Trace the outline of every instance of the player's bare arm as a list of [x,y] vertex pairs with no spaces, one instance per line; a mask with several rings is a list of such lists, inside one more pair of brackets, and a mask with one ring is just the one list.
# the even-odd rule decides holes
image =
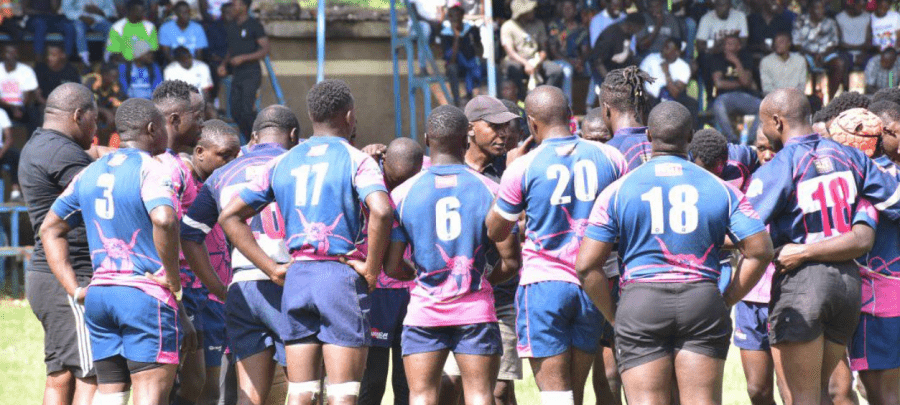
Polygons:
[[374,289],[377,278],[384,262],[384,257],[390,241],[390,233],[393,220],[393,210],[388,193],[379,191],[369,194],[366,198],[366,204],[369,209],[368,233],[369,251],[363,267],[351,261],[350,264],[359,274],[365,278],[370,290]]
[[404,253],[409,245],[405,242],[399,241],[392,241],[389,246],[385,254],[384,269],[386,275],[397,280],[411,280],[415,278],[415,272],[413,267],[407,266],[403,258]]
[[768,232],[758,232],[738,242],[737,246],[743,257],[727,290],[724,295],[726,303],[729,307],[734,305],[750,292],[759,281],[765,272],[774,255],[772,242]]
[[787,273],[797,269],[806,262],[841,262],[855,259],[869,252],[874,244],[875,236],[875,230],[866,224],[862,223],[853,224],[851,231],[829,239],[809,244],[787,244],[780,248],[774,261],[777,270],[782,273]]
[[201,281],[206,288],[224,302],[227,294],[227,288],[215,272],[212,266],[207,248],[205,243],[199,243],[185,239],[181,239],[181,243],[182,251],[189,265],[191,270]]
[[584,238],[580,247],[575,264],[575,269],[582,284],[582,287],[609,323],[614,324],[615,318],[615,307],[609,287],[608,278],[603,270],[603,266],[614,248],[614,244],[595,240],[588,238]]
[[511,221],[503,217],[497,210],[497,206],[495,202],[485,221],[489,238],[496,243],[502,242],[509,237],[516,222],[515,220]]
[[70,229],[68,223],[57,215],[51,210],[44,219],[40,231],[40,237],[44,247],[47,261],[52,272],[56,277],[69,295],[75,298],[78,302],[83,303],[84,301],[85,292],[81,291],[75,291],[79,288],[69,256],[69,246],[66,236]]
[[254,237],[251,229],[246,220],[258,213],[240,198],[234,198],[221,212],[218,222],[229,239],[239,251],[245,255],[257,268],[264,272],[277,284],[283,286],[287,268],[290,264],[279,265],[261,248]]
[[488,281],[495,285],[502,283],[510,279],[519,273],[522,265],[521,245],[516,234],[510,234],[504,241],[495,243],[501,258],[499,265],[495,267],[493,271],[488,278]]

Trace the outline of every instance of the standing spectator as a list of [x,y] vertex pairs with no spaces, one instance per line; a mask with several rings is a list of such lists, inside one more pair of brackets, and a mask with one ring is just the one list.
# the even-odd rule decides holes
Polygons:
[[886,47],[881,52],[880,57],[876,58],[874,57],[869,60],[865,69],[866,87],[866,91],[869,95],[881,89],[888,88],[897,87],[900,80],[900,63],[898,63],[897,50],[891,47]]
[[607,28],[600,36],[594,45],[590,59],[593,70],[593,77],[596,84],[602,84],[606,75],[609,71],[636,64],[635,56],[631,49],[631,38],[644,28],[645,20],[642,15],[634,13],[626,15],[626,19]]
[[65,49],[68,56],[73,54],[75,46],[75,28],[73,23],[60,13],[60,0],[22,0],[22,7],[24,14],[28,16],[25,28],[33,34],[34,52],[38,60],[44,55],[46,38],[47,33],[52,32],[60,33],[63,37],[65,42]]
[[230,67],[232,75],[232,80],[229,99],[232,115],[241,130],[242,143],[246,143],[250,138],[253,122],[256,116],[255,105],[257,95],[261,82],[261,70],[259,61],[265,58],[269,51],[269,42],[262,26],[257,20],[249,16],[248,11],[252,0],[235,0],[230,10],[231,20],[226,27],[228,46],[228,52],[222,63],[218,68],[218,75],[225,77]]
[[446,71],[452,96],[455,104],[460,106],[461,102],[459,95],[459,76],[465,77],[466,95],[469,100],[476,94],[483,80],[481,58],[483,52],[480,34],[478,28],[463,20],[463,9],[459,6],[453,6],[448,11],[448,21],[444,22],[443,28],[440,34],[444,60],[446,61]]
[[[734,114],[749,115],[758,115],[759,107],[761,100],[757,91],[751,68],[751,61],[749,55],[741,52],[741,41],[737,36],[731,35],[724,38],[723,53],[711,56],[710,65],[713,84],[716,95],[712,105],[715,121],[721,132],[726,135],[730,142],[735,142],[739,139],[731,123],[730,116]],[[753,125],[750,134],[756,134],[757,119]]]
[[644,83],[645,90],[651,96],[650,105],[654,106],[662,101],[676,101],[688,108],[692,115],[696,117],[699,109],[698,102],[686,94],[686,88],[691,76],[691,69],[689,64],[680,58],[681,52],[680,41],[673,38],[667,38],[661,52],[648,54],[640,64],[640,69],[646,72],[654,81]]
[[111,54],[111,58],[115,55],[119,55],[126,61],[131,61],[135,58],[134,49],[136,42],[141,41],[150,46],[148,51],[156,51],[158,47],[157,31],[153,23],[145,19],[146,8],[144,4],[141,0],[131,0],[128,4],[127,13],[126,17],[121,19],[114,24],[110,31],[106,50]]
[[589,26],[590,44],[593,47],[599,37],[604,30],[613,24],[620,22],[625,19],[625,14],[623,11],[623,0],[607,0],[605,9],[592,18]]
[[562,0],[561,5],[562,18],[553,22],[549,26],[549,33],[548,48],[552,60],[562,68],[564,80],[562,88],[570,104],[572,103],[572,84],[573,76],[577,73],[581,76],[585,74],[585,62],[590,53],[589,33],[582,25],[577,10],[575,0]]
[[724,39],[729,36],[735,36],[744,44],[747,40],[749,33],[746,15],[738,10],[732,10],[732,6],[730,0],[713,0],[714,9],[709,11],[700,19],[696,39],[696,46],[700,53],[717,53],[721,52],[724,45]]
[[806,88],[807,78],[807,66],[806,59],[801,55],[795,52],[791,52],[791,34],[782,32],[777,34],[774,39],[773,52],[760,61],[760,79],[763,96],[779,88],[795,88],[802,92]]
[[845,89],[849,89],[849,80],[845,60],[839,57],[837,49],[840,42],[837,24],[832,18],[826,18],[824,0],[810,0],[809,5],[809,13],[800,16],[795,23],[793,34],[793,42],[806,57],[809,66],[813,73],[827,71],[828,77],[828,91],[829,99],[833,98],[839,86],[843,83]]
[[13,146],[14,143],[12,133],[12,124],[7,114],[4,110],[0,109],[0,131],[2,131],[2,143],[0,143],[0,165],[4,165],[8,166],[11,185],[10,190],[10,201],[17,202],[22,202],[22,197],[18,180],[18,168],[20,156],[20,151]]
[[203,52],[208,46],[207,38],[202,26],[198,23],[190,19],[190,8],[186,1],[179,1],[174,7],[175,19],[162,24],[159,30],[159,45],[167,61],[175,60],[171,50],[177,47],[184,47],[191,52],[192,56],[197,59],[203,59]]
[[526,87],[525,80],[529,78],[543,78],[545,83],[560,87],[563,80],[563,73],[561,68],[556,64],[547,60],[547,32],[543,23],[535,18],[535,9],[538,3],[534,0],[513,0],[511,5],[513,13],[512,18],[502,25],[500,31],[501,43],[507,55],[501,66],[506,77],[516,82],[520,89],[519,94],[526,94]]
[[71,82],[76,83],[81,83],[81,77],[76,68],[69,62],[60,44],[52,43],[47,45],[47,56],[45,62],[38,62],[35,67],[35,72],[40,91],[37,95],[38,104],[45,105],[45,99],[56,87],[63,83]]
[[211,72],[207,64],[193,58],[190,51],[184,47],[180,46],[175,48],[173,52],[174,60],[165,68],[163,76],[165,80],[181,80],[197,88],[208,102],[212,99],[210,91],[213,86]]
[[893,4],[892,0],[877,0],[875,10],[871,17],[872,45],[880,50],[889,47],[895,47],[899,46],[897,40],[900,36],[900,13],[890,9]]
[[139,41],[133,44],[133,60],[129,62],[124,62],[119,65],[119,82],[123,90],[128,98],[136,98],[151,99],[153,91],[156,87],[163,79],[163,75],[159,67],[155,62],[149,45],[142,41]]
[[39,87],[34,70],[29,65],[18,62],[18,48],[10,43],[2,46],[2,67],[0,67],[0,108],[6,110],[13,122],[25,124],[29,135],[40,125],[39,113],[35,105],[37,101],[37,92]]
[[773,47],[774,39],[777,34],[784,33],[790,35],[796,15],[785,9],[782,0],[764,0],[759,12],[751,13],[748,17],[748,22],[749,36],[747,44],[747,48],[751,53],[755,61],[758,61],[773,51]]
[[662,52],[664,47],[669,39],[673,39],[680,43],[682,38],[680,25],[676,18],[664,9],[665,5],[664,0],[649,0],[647,12],[644,15],[646,22],[644,29],[636,35],[637,41],[637,48],[638,52],[641,57],[654,53],[658,53]]
[[869,57],[869,52],[872,42],[871,19],[869,13],[865,11],[865,4],[864,0],[846,0],[846,6],[844,10],[835,17],[841,35],[839,49],[848,69],[860,70],[864,67]]
[[[104,35],[108,35],[112,25],[112,21],[116,19],[117,13],[113,0],[65,0],[62,4],[61,8],[66,17],[73,22],[75,31],[75,42],[78,54],[86,66],[90,64],[87,38],[86,36],[88,31],[100,32]],[[45,96],[50,95],[47,92]]]

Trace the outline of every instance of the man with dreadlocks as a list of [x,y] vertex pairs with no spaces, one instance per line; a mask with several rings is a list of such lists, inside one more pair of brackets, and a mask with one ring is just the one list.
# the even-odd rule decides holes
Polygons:
[[625,156],[629,171],[634,169],[650,158],[651,149],[646,134],[646,127],[644,123],[649,112],[649,102],[644,90],[644,83],[654,81],[647,73],[634,66],[629,66],[624,68],[610,71],[606,76],[601,88],[601,114],[609,129],[613,133],[613,137],[607,144],[618,149]]

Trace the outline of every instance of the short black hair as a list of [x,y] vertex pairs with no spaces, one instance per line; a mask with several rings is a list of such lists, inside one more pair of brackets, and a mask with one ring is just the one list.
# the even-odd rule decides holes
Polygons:
[[602,112],[602,108],[596,107],[588,110],[584,117],[582,122],[585,123],[595,121],[603,121]]
[[45,46],[47,51],[51,48],[56,48],[61,50],[65,52],[65,48],[63,44],[59,42],[55,41],[51,41],[53,42],[47,42]]
[[314,85],[309,91],[307,95],[307,105],[310,117],[313,122],[320,123],[330,121],[339,115],[348,111],[353,107],[354,102],[352,94],[348,85],[342,80],[327,79]]
[[173,9],[175,8],[184,7],[190,7],[188,3],[186,1],[182,0],[180,0],[174,4]]
[[145,8],[145,4],[143,0],[130,0],[127,4],[126,10],[130,10],[134,7],[140,6]]
[[634,25],[643,27],[647,24],[646,20],[642,14],[638,13],[632,13],[626,15],[624,22],[626,22]]
[[900,104],[900,88],[896,87],[891,87],[887,88],[884,88],[877,91],[871,96],[871,102],[875,102],[885,100]]
[[94,110],[96,106],[94,95],[92,91],[87,87],[79,83],[63,83],[51,91],[46,100],[46,108],[62,111],[73,112],[79,109],[86,111]]
[[158,103],[170,100],[184,102],[190,102],[190,94],[199,92],[195,87],[181,80],[165,80],[159,84],[152,94],[152,98],[153,102]]
[[132,140],[133,132],[141,133],[148,124],[155,121],[159,117],[160,113],[153,102],[149,100],[138,98],[130,98],[123,102],[116,111],[115,120],[116,127],[120,134],[123,140]]
[[681,50],[682,48],[682,44],[683,44],[682,40],[676,37],[672,37],[670,36],[665,39],[663,43],[665,45],[669,45],[667,44],[671,43],[675,44],[678,49]]
[[686,143],[690,141],[692,134],[693,117],[686,107],[675,101],[664,101],[659,104],[650,112],[648,120],[648,129],[653,141],[654,149],[657,145],[680,146],[687,146]]
[[720,161],[727,161],[728,155],[728,142],[725,136],[717,130],[712,128],[706,128],[695,133],[689,146],[688,150],[694,159],[700,159],[705,165],[710,165]]
[[791,32],[787,31],[779,31],[778,33],[777,31],[773,37],[773,40],[781,36],[788,38],[788,40],[792,42],[793,40]]
[[426,127],[426,133],[429,139],[441,144],[451,144],[456,141],[465,142],[468,131],[469,122],[462,110],[457,107],[450,105],[443,105],[434,109],[428,117]]
[[288,131],[300,127],[299,120],[292,110],[287,107],[280,105],[273,105],[265,108],[259,112],[252,126],[252,132],[257,132],[269,128],[277,128],[284,131]]
[[239,134],[236,128],[221,120],[217,119],[211,119],[204,122],[198,142],[199,145],[207,146],[216,145],[225,145],[229,140],[239,144]]
[[183,57],[187,56],[191,56],[191,52],[185,47],[183,46],[179,46],[172,50],[173,58],[177,60],[182,58]]
[[849,91],[843,93],[835,98],[827,105],[818,111],[812,118],[812,122],[827,122],[835,118],[843,112],[850,109],[857,108],[868,108],[871,99],[867,96],[856,92]]
[[119,65],[115,63],[108,62],[104,62],[101,66],[100,69],[100,73],[102,74],[107,72],[114,71],[118,72],[119,70]]
[[880,117],[885,116],[889,118],[893,121],[900,121],[900,105],[891,101],[885,100],[880,100],[871,103],[868,108],[869,111]]

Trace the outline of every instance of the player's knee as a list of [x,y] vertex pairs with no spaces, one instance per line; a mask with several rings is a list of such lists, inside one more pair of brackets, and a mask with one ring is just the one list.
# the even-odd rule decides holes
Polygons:
[[750,399],[753,404],[771,404],[774,400],[774,393],[773,388],[770,384],[760,383],[748,382],[747,392]]
[[504,380],[499,380],[496,384],[493,393],[494,398],[496,404],[510,404],[511,402],[509,397],[512,391],[512,383]]

